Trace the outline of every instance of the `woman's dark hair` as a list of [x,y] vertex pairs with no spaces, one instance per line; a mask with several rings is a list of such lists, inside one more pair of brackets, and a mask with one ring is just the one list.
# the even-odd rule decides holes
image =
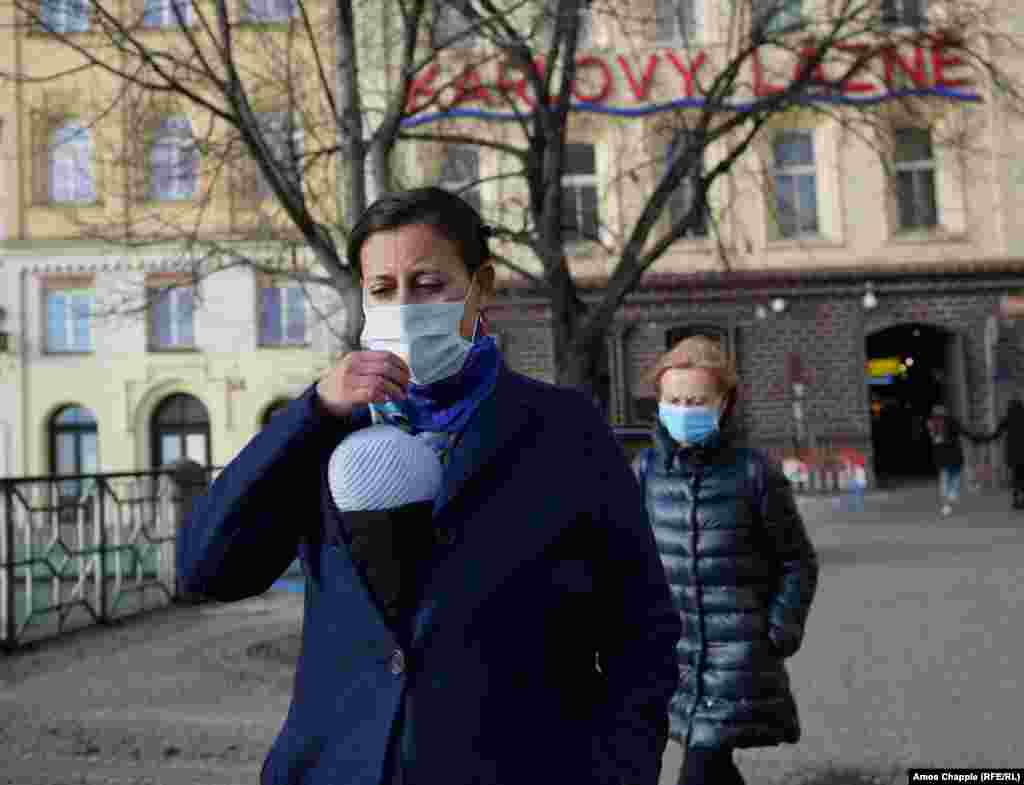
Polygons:
[[369,236],[375,232],[391,230],[411,225],[427,225],[438,231],[456,246],[469,274],[472,275],[490,259],[488,240],[492,233],[491,228],[485,225],[480,215],[471,205],[458,195],[438,187],[423,187],[384,195],[368,207],[358,220],[350,235],[347,248],[347,259],[361,281],[361,250]]

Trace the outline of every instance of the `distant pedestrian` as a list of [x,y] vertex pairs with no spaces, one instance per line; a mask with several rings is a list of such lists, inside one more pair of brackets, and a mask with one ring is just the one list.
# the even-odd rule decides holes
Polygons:
[[965,437],[976,443],[986,442],[995,438],[996,433],[988,436],[972,432],[956,418],[950,414],[943,404],[934,405],[926,422],[926,426],[932,442],[932,456],[938,474],[940,502],[940,514],[944,517],[951,515],[955,504],[959,501],[961,491],[964,456],[961,437]]
[[1019,397],[1014,397],[1009,404],[1007,413],[999,425],[995,435],[1005,437],[1005,461],[1011,472],[1011,490],[1012,506],[1016,509],[1024,509],[1024,404]]
[[633,463],[644,490],[648,516],[684,624],[679,648],[679,685],[670,707],[671,737],[683,746],[685,756],[680,785],[742,785],[743,779],[733,759],[733,749],[796,743],[802,732],[784,661],[799,649],[818,578],[818,563],[789,483],[779,467],[760,451],[738,447],[724,434],[736,396],[737,378],[729,357],[714,340],[698,336],[683,340],[657,362],[650,377],[660,400],[654,431],[655,446],[642,452]]

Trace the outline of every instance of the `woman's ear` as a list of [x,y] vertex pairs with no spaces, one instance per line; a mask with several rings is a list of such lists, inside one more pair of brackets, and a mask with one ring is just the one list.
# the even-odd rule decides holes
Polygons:
[[460,335],[467,340],[472,340],[476,323],[482,311],[490,302],[494,294],[495,272],[493,264],[488,263],[478,269],[471,279],[470,288],[466,298],[464,315],[459,330]]

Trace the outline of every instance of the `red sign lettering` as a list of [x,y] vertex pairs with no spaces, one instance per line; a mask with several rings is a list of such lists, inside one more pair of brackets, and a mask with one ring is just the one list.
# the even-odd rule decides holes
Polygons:
[[761,62],[759,50],[752,53],[751,61],[753,72],[754,95],[758,97],[763,97],[782,92],[785,88],[782,86],[770,84],[764,81],[763,66]]
[[815,47],[805,47],[800,50],[798,59],[794,67],[793,80],[798,81],[804,78],[811,86],[819,86],[827,88],[829,81],[825,74],[823,61],[813,62],[818,53]]
[[885,83],[891,90],[894,84],[893,78],[894,72],[897,67],[910,78],[916,88],[927,88],[927,76],[923,50],[919,47],[915,48],[913,65],[909,64],[899,52],[893,47],[888,47],[882,50],[882,56],[884,65]]
[[[843,52],[849,52],[855,55],[852,62],[845,66],[845,73],[854,74],[866,70],[867,60],[864,56],[865,52],[872,51],[872,46],[865,44],[849,43],[851,44],[837,44],[836,49]],[[876,87],[869,82],[859,81],[847,77],[840,85],[841,91],[846,94],[865,93],[876,92]]]
[[[655,54],[650,56],[641,78],[640,84],[638,86],[627,60],[621,55],[617,56],[617,60],[628,82],[634,97],[639,101],[644,100],[648,92],[659,57]],[[669,57],[674,57],[670,53]]]
[[672,52],[666,52],[667,56],[684,80],[685,98],[692,98],[694,95],[694,82],[697,70],[705,63],[705,55],[703,51],[699,51],[697,55],[690,63],[689,67],[684,66]]
[[607,100],[611,92],[613,84],[613,79],[611,71],[607,64],[599,58],[594,56],[588,56],[577,59],[576,64],[577,73],[585,68],[595,67],[600,71],[602,78],[602,83],[595,93],[585,94],[579,92],[578,81],[574,80],[573,89],[573,95],[577,100],[589,103],[602,103]]
[[[410,114],[416,113],[433,101],[435,94],[433,83],[437,76],[440,69],[437,63],[432,63],[426,70],[414,79],[410,85],[406,102],[406,112]],[[428,100],[422,105],[417,107],[416,98],[422,95]]]
[[972,85],[970,79],[950,79],[945,76],[945,67],[960,67],[965,65],[963,59],[956,55],[949,55],[945,53],[946,45],[941,44],[932,48],[931,53],[933,76],[935,86],[941,88],[953,88]]
[[[815,61],[823,53],[811,43],[797,50],[790,83],[803,81],[796,91],[812,95],[833,89],[847,95],[877,93],[908,81],[915,88],[954,88],[972,85],[968,73],[954,71],[969,66],[965,60],[949,50],[956,44],[940,41],[929,47],[909,47],[902,51],[893,46],[880,48],[868,43],[835,43],[819,63]],[[682,79],[677,94],[691,99],[699,94],[698,73],[708,60],[704,51],[695,51],[690,59],[681,53],[666,51],[662,53],[647,55],[640,73],[638,63],[618,54],[613,61],[596,54],[584,54],[576,60],[577,78],[572,86],[572,94],[577,101],[592,104],[605,104],[615,95],[617,80],[623,79],[622,94],[627,101],[640,103],[651,98],[661,59],[667,59]],[[480,66],[467,66],[445,86],[439,85],[440,63],[432,63],[411,81],[405,109],[410,114],[423,111],[436,102],[440,91],[446,96],[443,108],[448,109],[466,103],[494,107],[498,93],[525,107],[534,108],[537,98],[529,77],[517,63],[506,61],[497,63],[492,86],[490,78],[483,80]],[[755,97],[761,98],[786,91],[788,84],[771,82],[760,52],[756,51],[750,55],[749,76],[739,75],[737,85],[750,84]],[[543,81],[546,68],[544,57],[536,57],[532,64],[535,75]],[[880,57],[882,62],[880,82],[869,81],[868,76],[874,73],[870,65]],[[558,96],[550,96],[553,104]]]

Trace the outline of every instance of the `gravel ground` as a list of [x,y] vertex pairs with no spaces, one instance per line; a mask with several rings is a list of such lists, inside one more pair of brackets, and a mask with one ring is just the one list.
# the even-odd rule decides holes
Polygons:
[[[805,735],[798,745],[739,752],[740,765],[750,783],[805,785],[856,785],[904,783],[906,766],[1024,766],[1020,680],[1021,621],[1024,604],[1024,517],[1012,517],[1004,495],[969,496],[958,514],[943,520],[935,515],[934,490],[870,497],[863,513],[838,512],[826,501],[801,502],[822,561],[821,581],[802,650],[789,663]],[[152,613],[105,630],[86,630],[0,658],[0,785],[231,785],[256,782],[261,761],[288,708],[302,595],[272,591],[263,597],[230,605],[182,606]],[[674,785],[681,758],[679,747],[668,746],[661,785]]]

